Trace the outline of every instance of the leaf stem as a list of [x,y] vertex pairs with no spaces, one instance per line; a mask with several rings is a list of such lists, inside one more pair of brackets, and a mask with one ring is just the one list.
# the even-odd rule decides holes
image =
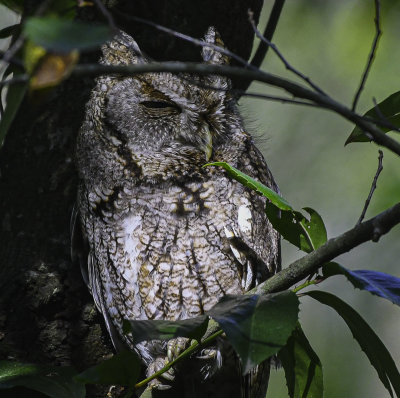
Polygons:
[[304,283],[298,286],[291,290],[295,293],[296,293],[301,290],[309,286],[313,285],[318,284],[324,280],[323,278],[320,278],[316,279],[304,282]]

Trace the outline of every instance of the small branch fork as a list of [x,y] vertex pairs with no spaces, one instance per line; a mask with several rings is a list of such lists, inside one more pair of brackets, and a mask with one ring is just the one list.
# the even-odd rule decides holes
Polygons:
[[354,97],[352,105],[352,111],[354,112],[356,108],[359,99],[362,91],[363,90],[370,70],[375,57],[378,44],[380,37],[382,33],[380,26],[380,0],[375,0],[375,17],[374,19],[376,32],[373,41],[370,53],[369,54],[366,66],[362,76],[361,81]]
[[[265,40],[261,40],[255,54],[250,63],[255,67],[259,69],[267,54],[270,44],[268,44],[272,39],[284,5],[285,0],[276,0],[271,11],[269,19],[263,35],[262,35]],[[253,13],[249,9],[249,18],[251,12],[251,19],[253,19]],[[253,30],[255,25],[253,20]]]
[[303,80],[311,87],[316,91],[322,95],[326,95],[321,88],[320,88],[311,81],[311,79],[306,76],[292,66],[290,64],[285,58],[282,53],[278,50],[277,46],[273,43],[264,35],[257,29],[253,16],[253,12],[250,10],[248,10],[249,20],[250,24],[251,24],[255,34],[261,41],[266,44],[267,48],[271,47],[272,49],[284,65],[286,69],[290,71]]
[[379,151],[378,162],[378,167],[376,173],[374,177],[370,191],[367,198],[363,209],[359,219],[356,225],[362,224],[361,223],[365,216],[366,212],[368,208],[374,192],[376,190],[378,177],[383,169],[383,163],[382,165],[383,157],[383,153],[380,149]]

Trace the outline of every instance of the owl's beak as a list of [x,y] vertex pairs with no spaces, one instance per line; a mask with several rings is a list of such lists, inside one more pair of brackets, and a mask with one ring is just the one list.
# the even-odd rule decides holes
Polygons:
[[209,161],[212,155],[212,143],[213,145],[212,138],[212,134],[210,130],[208,128],[207,131],[205,138],[206,138],[204,152],[205,150],[206,157],[206,161]]
[[208,125],[209,124],[206,124],[202,127],[201,131],[201,135],[202,143],[200,147],[201,150],[205,152],[206,157],[206,161],[207,161],[211,158],[212,154],[213,139],[211,130]]

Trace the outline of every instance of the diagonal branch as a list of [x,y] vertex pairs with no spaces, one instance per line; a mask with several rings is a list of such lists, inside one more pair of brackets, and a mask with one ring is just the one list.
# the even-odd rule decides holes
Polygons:
[[303,80],[316,91],[321,94],[326,95],[322,89],[312,82],[310,78],[306,76],[296,69],[290,64],[279,50],[275,44],[270,41],[271,40],[261,33],[257,28],[254,20],[252,12],[249,11],[249,20],[252,26],[254,32],[259,39],[268,46],[267,48],[271,47],[272,49],[284,65],[286,69],[290,71]]
[[238,55],[225,48],[215,44],[207,43],[203,40],[198,39],[180,32],[174,30],[146,19],[139,17],[131,15],[126,15],[115,8],[114,13],[123,18],[127,20],[137,22],[146,25],[150,26],[158,30],[166,33],[170,35],[191,43],[197,46],[204,47],[208,47],[213,49],[235,60],[247,68],[254,70],[258,69],[249,63],[244,59]]
[[400,223],[400,203],[397,204],[367,221],[357,225],[343,234],[329,240],[322,246],[316,250],[297,260],[281,271],[251,291],[252,294],[259,294],[280,291],[290,288],[293,284],[297,283],[309,275],[316,272],[323,264],[330,261],[338,256],[351,250],[359,245],[368,241],[372,241],[377,242],[381,236],[387,233],[395,226]]
[[369,54],[367,63],[361,79],[361,81],[358,89],[353,100],[352,107],[352,111],[355,111],[357,104],[366,81],[374,59],[375,57],[376,51],[380,36],[381,36],[382,32],[380,28],[380,0],[375,0],[375,17],[374,19],[376,32],[373,41],[370,53]]
[[[399,203],[373,218],[359,225],[337,237],[329,240],[321,247],[289,265],[289,266],[245,294],[265,294],[285,290],[289,288],[311,274],[316,272],[323,264],[350,250],[367,241],[377,241],[380,237],[388,232],[396,225],[400,223],[400,203]],[[137,384],[136,388],[144,386],[150,381],[164,373],[174,365],[188,357],[199,348],[199,342],[193,342],[188,348],[179,355],[174,361],[169,363],[163,368],[155,374]],[[219,324],[210,318],[207,330],[200,343],[201,347],[206,345],[222,334]],[[308,284],[314,284],[314,281]]]
[[311,101],[323,108],[333,111],[356,124],[377,144],[385,147],[400,156],[400,143],[385,134],[375,125],[362,116],[356,113],[344,105],[327,96],[306,88],[299,84],[272,74],[259,70],[253,70],[237,67],[196,63],[168,62],[154,63],[135,65],[115,65],[83,64],[76,66],[72,73],[73,76],[91,75],[96,76],[108,74],[133,75],[154,72],[189,73],[194,73],[202,75],[217,74],[233,77],[254,80],[284,89],[295,97]]

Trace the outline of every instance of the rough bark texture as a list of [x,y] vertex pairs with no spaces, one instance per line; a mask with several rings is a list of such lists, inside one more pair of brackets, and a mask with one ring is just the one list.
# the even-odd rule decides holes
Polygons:
[[[90,79],[70,80],[46,95],[35,94],[25,100],[8,134],[0,156],[0,210],[1,214],[0,245],[0,358],[58,365],[73,365],[80,371],[112,354],[112,349],[101,319],[94,307],[93,302],[82,280],[79,269],[71,263],[69,229],[70,216],[76,193],[76,177],[73,163],[75,140],[92,83]],[[247,59],[251,51],[253,36],[251,28],[247,21],[247,11],[250,7],[258,18],[262,4],[262,0],[250,0],[246,2],[239,0],[207,0],[196,2],[181,0],[130,1],[120,3],[118,8],[123,14],[140,16],[196,37],[201,37],[209,25],[215,25],[230,50]],[[156,60],[176,60],[189,61],[198,59],[199,49],[143,25],[116,16],[117,25],[135,37],[141,47]],[[86,9],[85,19],[96,20],[102,17]],[[91,389],[88,393],[90,397],[105,396],[104,391]]]

